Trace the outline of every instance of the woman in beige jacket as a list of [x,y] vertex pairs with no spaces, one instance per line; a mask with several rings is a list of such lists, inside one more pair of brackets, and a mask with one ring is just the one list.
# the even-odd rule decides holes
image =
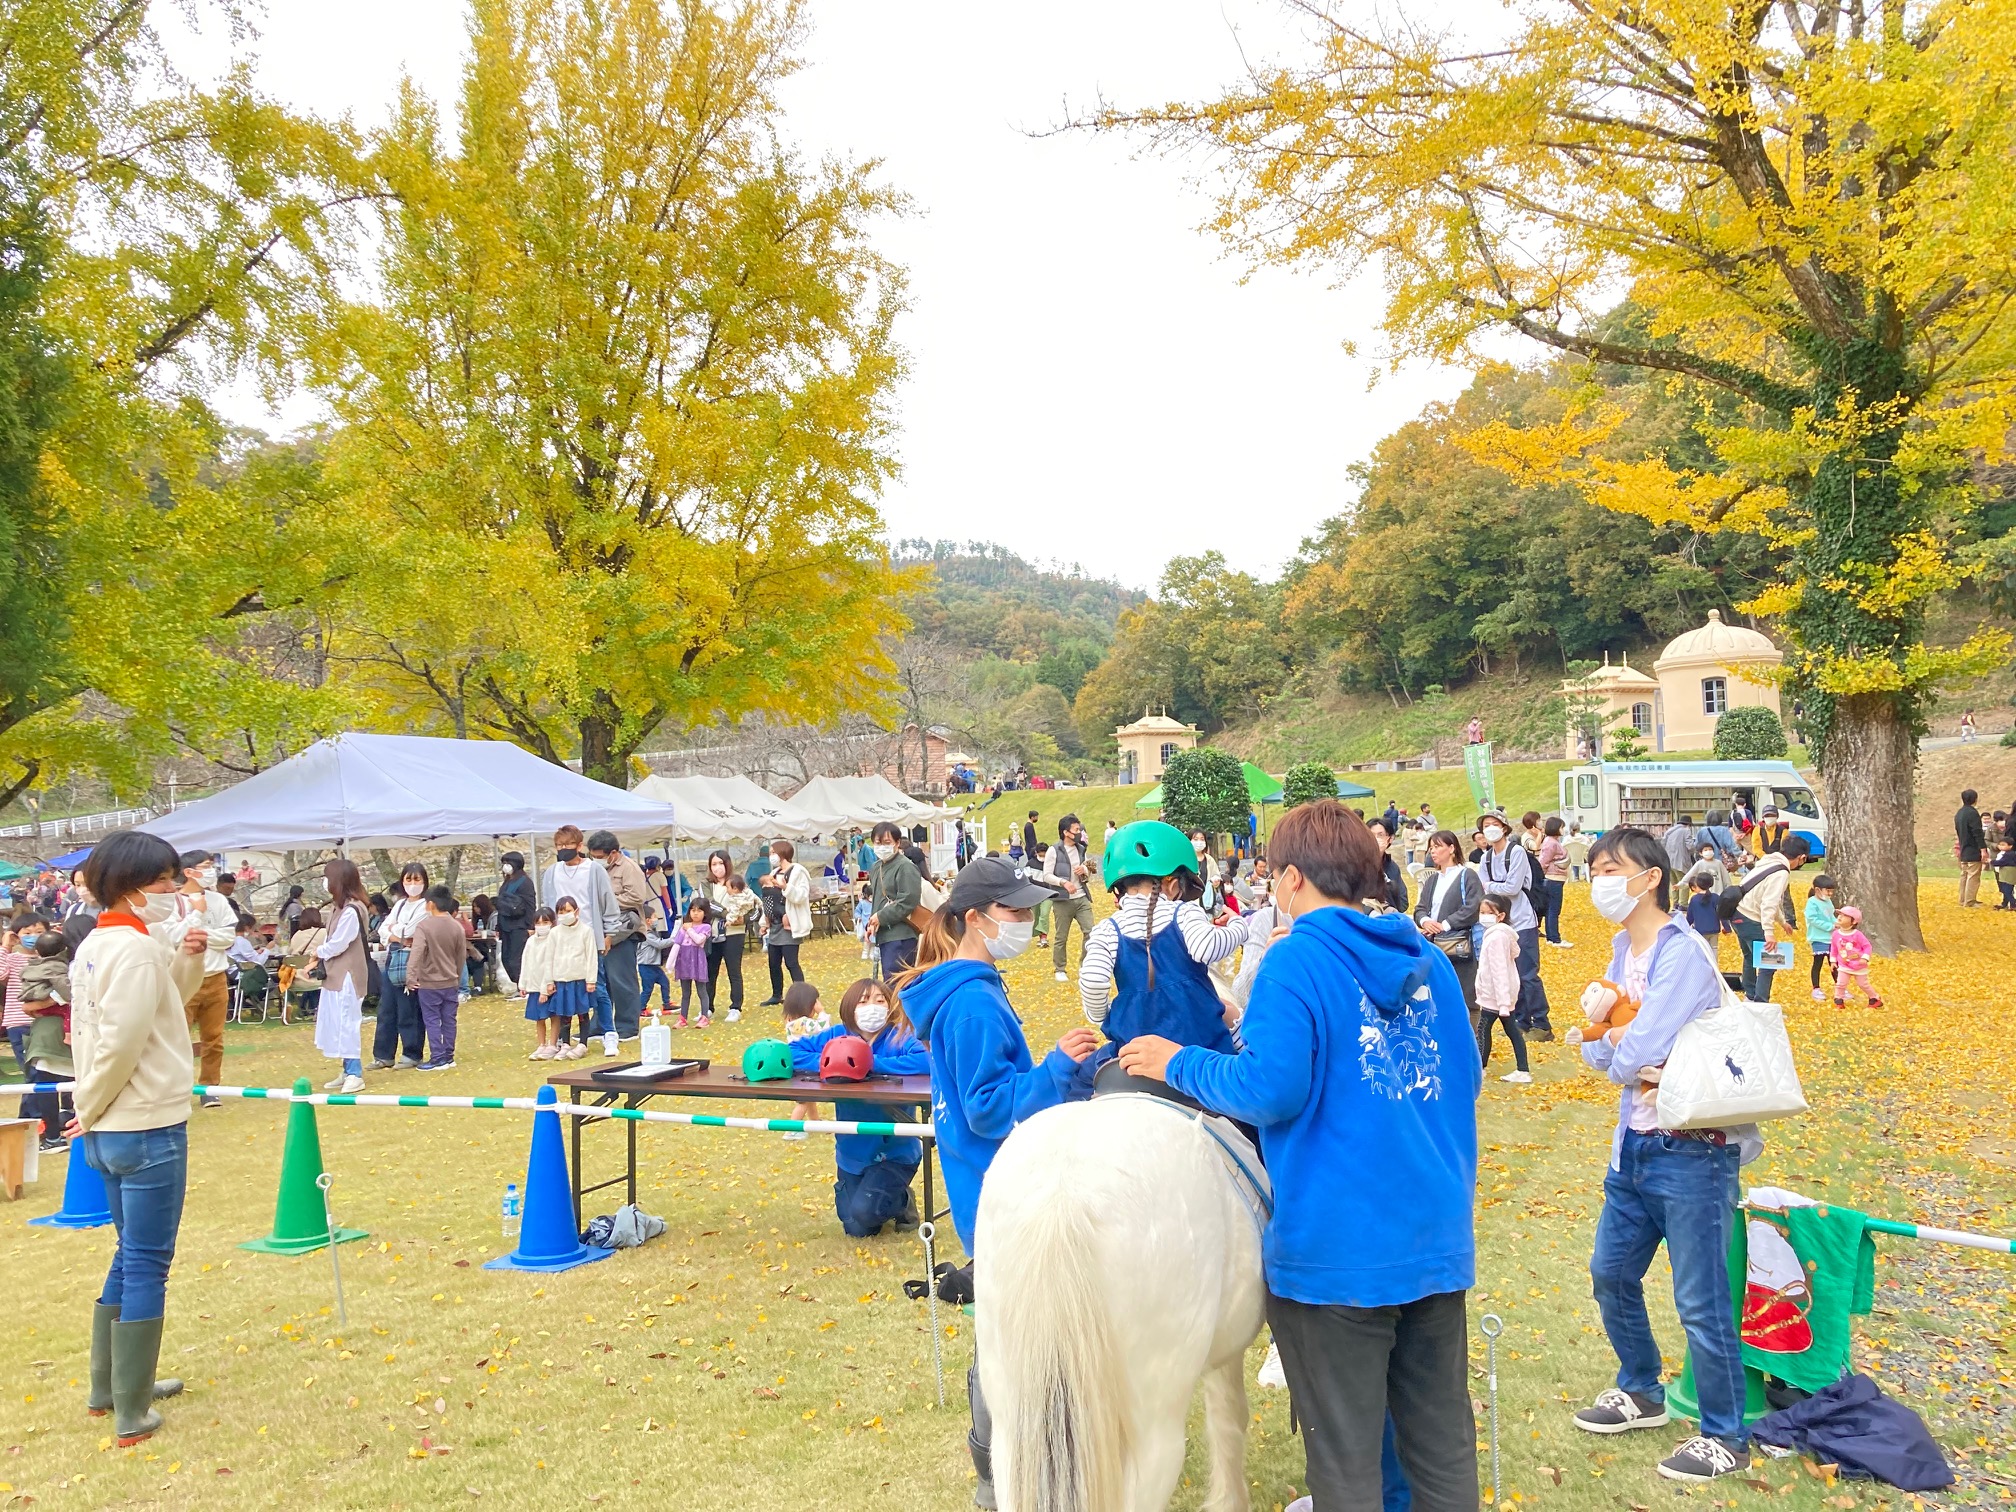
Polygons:
[[156,1380],[168,1273],[179,1228],[187,1176],[187,1124],[194,1068],[184,1006],[202,985],[207,934],[200,927],[179,932],[179,948],[167,939],[178,920],[178,856],[167,842],[142,831],[118,831],[99,841],[83,868],[85,883],[103,906],[95,927],[78,945],[71,968],[75,1115],[85,1159],[103,1177],[117,1238],[104,1288],[94,1311],[88,1411],[97,1416],[111,1410],[121,1446],[144,1440],[162,1425],[150,1402],[180,1392],[180,1380]]

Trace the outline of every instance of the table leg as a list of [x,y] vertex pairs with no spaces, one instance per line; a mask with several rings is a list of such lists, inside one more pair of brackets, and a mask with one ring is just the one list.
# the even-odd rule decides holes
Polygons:
[[[575,1229],[578,1234],[582,1224],[581,1213],[583,1174],[581,1147],[581,1126],[584,1120],[577,1115],[569,1118],[572,1159],[572,1201]],[[576,1105],[580,1103],[580,1089],[569,1087],[570,1103]]]

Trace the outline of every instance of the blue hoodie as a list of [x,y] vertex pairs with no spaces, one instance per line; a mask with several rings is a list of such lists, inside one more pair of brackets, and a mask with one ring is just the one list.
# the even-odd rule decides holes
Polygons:
[[1372,916],[1332,906],[1299,917],[1287,938],[1269,948],[1257,974],[1240,1032],[1245,1048],[1235,1056],[1187,1046],[1169,1062],[1167,1081],[1208,1107],[1257,1126],[1276,1201],[1262,1247],[1269,1289],[1276,1295],[1313,1305],[1390,1306],[1472,1286],[1474,1279],[1474,1202],[1477,1154],[1475,1101],[1483,1079],[1469,1013],[1452,967],[1403,914]]
[[[839,1170],[857,1175],[879,1161],[914,1168],[922,1161],[922,1144],[918,1138],[854,1134],[836,1136],[836,1158]],[[895,1025],[888,1025],[870,1042],[874,1070],[888,1075],[923,1075],[930,1069],[927,1053],[917,1039]],[[843,1023],[789,1043],[796,1072],[817,1075],[822,1050],[829,1041],[853,1034]],[[909,1122],[904,1110],[882,1104],[843,1100],[836,1103],[834,1116],[837,1121],[886,1122]]]
[[958,1234],[971,1255],[980,1187],[988,1165],[1017,1122],[1066,1101],[1076,1063],[1060,1050],[1053,1050],[1040,1065],[1034,1063],[1020,1021],[1010,1005],[997,970],[991,963],[953,959],[928,970],[903,989],[903,1008],[929,1049],[934,1129],[948,1198]]

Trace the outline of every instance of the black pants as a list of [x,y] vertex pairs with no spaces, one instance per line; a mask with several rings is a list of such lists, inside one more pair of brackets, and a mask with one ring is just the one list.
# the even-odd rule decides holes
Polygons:
[[1465,1293],[1451,1291],[1388,1307],[1315,1306],[1269,1295],[1266,1315],[1282,1359],[1305,1444],[1307,1481],[1318,1512],[1378,1512],[1382,1505],[1381,1447],[1386,1418],[1391,1415],[1400,1462],[1412,1487],[1414,1512],[1475,1512],[1479,1496],[1475,1423],[1467,1381]]
[[403,1044],[404,1055],[417,1061],[422,1057],[422,1022],[416,994],[410,987],[395,987],[388,979],[382,986],[378,1006],[374,1039],[374,1060],[392,1064]]
[[680,990],[679,1013],[683,1019],[687,1014],[690,1002],[696,993],[698,998],[698,1012],[701,1017],[712,1017],[711,998],[706,982],[682,977],[678,983]]
[[518,984],[524,951],[530,932],[522,929],[512,929],[501,932],[501,954],[504,973],[514,984]]
[[1770,1002],[1775,975],[1775,968],[1761,968],[1756,965],[1753,947],[1764,940],[1764,931],[1762,925],[1740,915],[1733,923],[1741,960],[1741,981],[1745,998],[1751,1001]]
[[1501,1025],[1514,1054],[1517,1069],[1523,1072],[1529,1070],[1526,1042],[1522,1031],[1515,1017],[1480,1011],[1476,1015],[1475,1026],[1482,1064],[1488,1066],[1491,1056],[1494,1026]]
[[1520,990],[1515,1013],[1522,1029],[1528,1031],[1539,1030],[1551,1035],[1550,1006],[1539,968],[1539,926],[1518,930],[1518,973],[1520,980]]
[[710,1002],[720,1002],[719,979],[725,966],[730,992],[727,1011],[738,1014],[743,1007],[744,993],[743,964],[745,936],[740,933],[724,935],[710,941],[708,948],[708,994]]
[[1543,879],[1543,888],[1546,904],[1543,920],[1544,935],[1549,942],[1558,945],[1561,941],[1559,922],[1564,900],[1565,884],[1562,880]]
[[784,990],[784,973],[788,970],[791,982],[803,982],[805,978],[799,962],[800,940],[782,933],[772,936],[767,948],[772,1000],[781,1000]]
[[[1821,974],[1823,965],[1831,965],[1831,955],[1829,951],[1815,948],[1811,953],[1811,987],[1817,991],[1821,986]],[[1838,983],[1838,972],[1832,974]]]

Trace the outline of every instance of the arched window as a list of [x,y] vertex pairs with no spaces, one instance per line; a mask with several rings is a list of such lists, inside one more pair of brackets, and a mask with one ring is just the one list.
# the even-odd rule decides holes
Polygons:
[[1633,704],[1631,708],[1631,721],[1634,731],[1641,735],[1650,735],[1653,727],[1653,708],[1650,703],[1641,701]]
[[1173,742],[1164,742],[1160,748],[1160,764],[1166,770],[1167,765],[1180,748]]
[[1726,679],[1722,677],[1709,677],[1702,680],[1702,698],[1704,715],[1717,716],[1727,710],[1727,698]]

